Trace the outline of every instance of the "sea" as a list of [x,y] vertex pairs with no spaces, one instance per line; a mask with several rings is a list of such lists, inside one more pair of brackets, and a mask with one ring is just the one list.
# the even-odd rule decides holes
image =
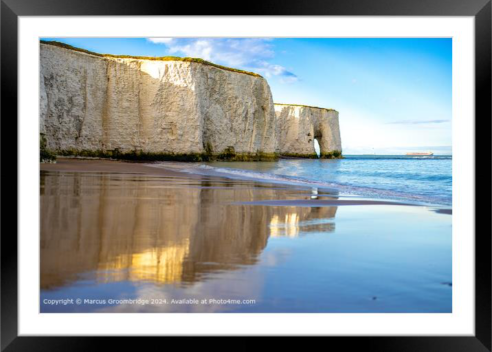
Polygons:
[[185,172],[196,174],[211,174],[224,177],[272,182],[312,187],[314,191],[319,188],[336,189],[342,195],[350,195],[367,197],[377,199],[388,199],[411,202],[426,205],[437,205],[452,206],[452,155],[417,156],[395,155],[345,155],[343,159],[283,159],[273,162],[214,162],[194,164],[182,164],[176,163],[175,167]]

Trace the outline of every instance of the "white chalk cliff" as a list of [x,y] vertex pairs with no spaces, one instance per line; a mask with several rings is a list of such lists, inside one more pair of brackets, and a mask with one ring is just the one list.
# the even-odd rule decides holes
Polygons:
[[317,139],[320,146],[321,157],[337,157],[342,150],[339,123],[339,115],[337,110],[298,105],[280,104],[275,104],[275,109],[277,117],[277,126],[278,150],[281,155],[302,156],[316,156],[316,152],[314,146],[314,139]]
[[[338,123],[338,113],[329,111],[317,113],[307,109],[297,111],[295,107],[282,109],[274,108],[270,87],[265,79],[258,75],[191,59],[164,59],[121,57],[102,55],[51,43],[40,43],[40,132],[46,137],[47,149],[59,154],[105,155],[148,155],[164,159],[178,155],[191,156],[221,156],[246,160],[252,156],[270,159],[282,154],[312,154],[314,147],[304,145],[310,143],[308,133],[319,135],[322,151],[341,150]],[[302,117],[298,119],[294,118],[297,114]]]

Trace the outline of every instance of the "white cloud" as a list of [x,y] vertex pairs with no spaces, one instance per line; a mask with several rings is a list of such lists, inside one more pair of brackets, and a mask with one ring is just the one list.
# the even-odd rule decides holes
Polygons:
[[149,38],[148,40],[157,44],[165,44],[170,54],[181,54],[190,57],[195,57],[216,63],[260,73],[266,77],[278,76],[281,83],[292,83],[298,80],[298,77],[283,66],[269,62],[275,55],[272,39],[264,38],[160,38]]
[[172,42],[173,40],[173,38],[148,38],[149,41],[158,44],[168,44]]

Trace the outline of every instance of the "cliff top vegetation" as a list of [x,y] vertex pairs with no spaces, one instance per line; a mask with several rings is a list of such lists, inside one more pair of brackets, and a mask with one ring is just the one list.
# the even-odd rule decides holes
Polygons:
[[274,103],[274,105],[285,106],[291,106],[300,107],[311,108],[323,110],[329,111],[333,111],[337,112],[337,110],[329,108],[324,108],[320,107],[312,106],[297,104],[288,104],[278,103]]
[[216,64],[199,58],[181,57],[170,56],[158,57],[136,56],[123,55],[103,54],[98,53],[87,50],[56,41],[47,41],[41,40],[40,43],[43,44],[50,45],[67,49],[80,52],[91,55],[105,58],[128,59],[148,60],[157,61],[179,61],[199,63],[205,65],[210,66],[224,70],[253,76],[263,78],[262,76],[256,73],[232,68]]

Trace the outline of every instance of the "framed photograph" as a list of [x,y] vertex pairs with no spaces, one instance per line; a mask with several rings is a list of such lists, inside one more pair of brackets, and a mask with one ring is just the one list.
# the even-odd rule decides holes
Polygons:
[[336,338],[350,348],[384,351],[491,351],[491,198],[491,0],[407,2],[401,1],[296,2],[249,4],[242,13],[232,13],[229,4],[220,4],[195,6],[157,2],[108,1],[104,2],[2,0],[2,235],[2,351],[95,350],[108,338],[115,348],[125,347],[130,336],[145,348],[155,346],[155,338],[210,336],[287,336]]

